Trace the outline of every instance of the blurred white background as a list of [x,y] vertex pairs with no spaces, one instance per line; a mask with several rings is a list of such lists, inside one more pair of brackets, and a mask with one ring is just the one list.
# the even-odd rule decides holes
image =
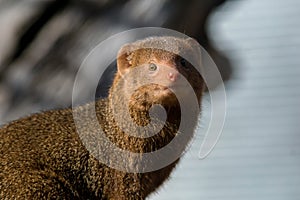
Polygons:
[[[224,130],[219,142],[211,154],[204,161],[197,158],[203,136],[201,128],[191,148],[186,154],[173,174],[169,182],[162,187],[158,194],[152,196],[151,200],[179,200],[183,199],[222,200],[298,200],[300,196],[300,49],[300,0],[249,0],[237,1],[231,0],[223,6],[211,17],[209,29],[215,45],[231,58],[234,69],[234,75],[226,86],[228,102],[227,115]],[[204,112],[208,112],[205,108],[204,104]],[[206,122],[206,117],[202,124]]]

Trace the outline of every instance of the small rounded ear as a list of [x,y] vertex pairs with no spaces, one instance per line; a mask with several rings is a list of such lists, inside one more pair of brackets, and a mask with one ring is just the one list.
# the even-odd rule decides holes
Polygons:
[[127,72],[132,64],[133,44],[126,44],[122,46],[118,53],[117,59],[117,63],[118,73],[122,76]]
[[199,43],[198,43],[196,39],[190,37],[185,40],[188,42],[188,43],[193,49],[196,54],[197,57],[196,58],[197,65],[201,66],[202,64],[202,56],[201,47]]
[[185,40],[191,45],[191,47],[200,52],[201,52],[200,48],[200,44],[198,43],[196,39],[190,37]]

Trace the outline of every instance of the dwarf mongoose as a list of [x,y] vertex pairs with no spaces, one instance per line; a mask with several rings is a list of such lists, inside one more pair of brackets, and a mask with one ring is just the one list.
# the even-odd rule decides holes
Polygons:
[[[79,106],[74,109],[70,108],[57,110],[52,110],[32,115],[12,122],[1,127],[0,132],[0,199],[103,199],[123,200],[144,199],[161,185],[167,178],[179,159],[160,169],[143,173],[118,170],[100,162],[82,142],[77,131],[72,112],[81,112],[86,122],[82,123],[83,133],[92,144],[95,151],[105,152],[104,145],[97,147],[102,142],[93,140],[98,133],[94,131],[84,131],[86,127],[93,129],[94,124],[89,124],[89,110],[95,109],[98,121],[106,137],[118,147],[136,153],[141,154],[158,150],[169,144],[178,135],[187,135],[177,144],[186,146],[193,134],[198,119],[199,111],[195,113],[192,105],[186,106],[191,115],[187,117],[189,123],[181,134],[177,132],[182,121],[181,115],[182,111],[180,103],[175,94],[182,95],[189,102],[191,91],[187,90],[181,79],[186,78],[197,98],[197,106],[200,106],[204,86],[204,82],[200,74],[191,63],[178,54],[187,55],[196,63],[200,63],[200,54],[196,40],[163,36],[165,37],[149,37],[123,46],[118,53],[117,64],[117,71],[108,98],[97,100],[94,107],[89,104]],[[141,137],[145,132],[130,134],[125,130],[139,131],[133,126],[144,127],[151,122],[153,127],[160,123],[160,118],[150,118],[149,109],[158,103],[166,110],[166,118],[162,127],[156,134],[148,137]],[[174,148],[169,152],[179,154],[183,152],[181,148]],[[127,119],[121,114],[127,112],[131,116]],[[143,85],[145,79],[153,83]],[[105,155],[114,162],[113,155]],[[131,160],[127,159],[128,165],[132,166]],[[121,118],[117,124],[116,117]],[[122,128],[127,125],[130,129]],[[134,88],[141,83],[140,87]],[[129,72],[139,69],[133,73]],[[113,114],[117,111],[118,115]]]

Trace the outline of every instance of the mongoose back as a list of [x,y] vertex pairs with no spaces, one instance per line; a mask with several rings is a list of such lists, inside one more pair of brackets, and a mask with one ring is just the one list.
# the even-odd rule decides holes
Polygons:
[[[82,112],[86,122],[82,124],[84,130],[93,130],[93,124],[89,124],[90,110],[95,109],[98,121],[106,137],[114,144],[120,148],[135,153],[141,154],[158,150],[169,144],[177,136],[181,120],[181,112],[180,103],[176,97],[176,93],[183,94],[186,99],[190,98],[185,85],[180,82],[183,77],[187,79],[197,97],[198,106],[200,106],[204,85],[204,81],[193,65],[178,54],[187,54],[196,61],[200,59],[199,51],[195,40],[172,37],[150,37],[123,46],[118,53],[117,64],[117,71],[108,98],[98,100],[93,104],[88,104],[76,107],[74,111],[70,108],[58,110],[52,110],[32,115],[12,122],[1,127],[0,132],[0,199],[97,199],[122,200],[145,199],[149,194],[157,189],[169,176],[179,159],[160,169],[143,173],[135,172],[133,173],[115,169],[101,162],[86,148],[78,134],[72,112]],[[165,110],[167,115],[162,128],[155,135],[147,137],[136,137],[145,134],[132,127],[133,135],[125,131],[121,126],[133,126],[144,127],[151,123],[155,125],[159,120],[153,120],[149,114],[151,107],[159,103]],[[182,141],[185,147],[191,137],[197,122],[199,113],[189,115],[187,132],[186,141]],[[97,131],[85,131],[85,136],[90,139],[96,149],[99,141],[93,141],[93,136],[98,135]],[[143,83],[146,79],[154,82],[135,88],[139,83]],[[120,120],[117,124],[115,111],[118,111]],[[181,149],[172,148],[170,152],[178,153]],[[128,111],[130,117],[126,118],[121,114]],[[114,158],[108,153],[107,157],[113,162]],[[150,46],[161,46],[162,49],[154,48]],[[138,68],[133,74],[129,72]],[[106,152],[103,148],[101,152]],[[163,84],[154,84],[162,82]]]

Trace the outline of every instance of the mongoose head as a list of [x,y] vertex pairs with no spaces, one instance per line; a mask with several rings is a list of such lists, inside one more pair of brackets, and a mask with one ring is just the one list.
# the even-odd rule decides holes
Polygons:
[[[192,87],[194,94],[196,94],[199,104],[202,94],[204,86],[204,82],[200,74],[196,68],[200,67],[201,54],[199,45],[193,38],[185,39],[173,37],[150,37],[145,39],[136,41],[136,42],[124,45],[120,50],[118,54],[117,64],[118,70],[113,85],[122,83],[122,89],[124,94],[128,95],[129,100],[134,103],[135,106],[145,110],[155,104],[160,104],[164,106],[170,106],[174,105],[178,102],[175,94],[183,95],[188,98],[191,90],[187,90],[188,83]],[[188,61],[192,61],[193,65]]]

